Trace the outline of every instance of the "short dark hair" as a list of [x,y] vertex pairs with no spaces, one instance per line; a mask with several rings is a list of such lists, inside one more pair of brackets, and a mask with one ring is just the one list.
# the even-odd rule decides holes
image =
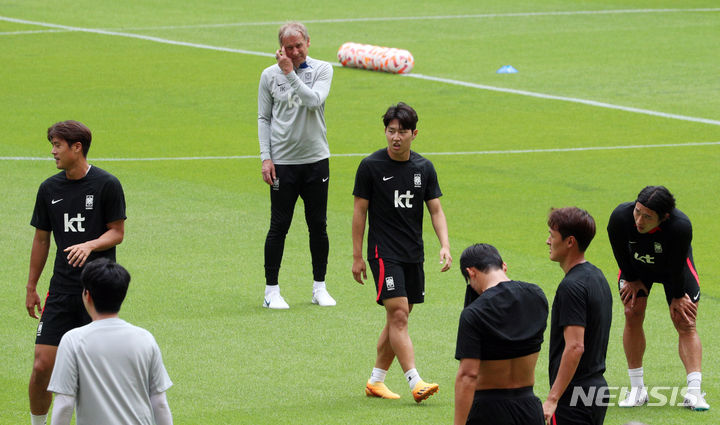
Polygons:
[[68,120],[53,124],[47,131],[47,137],[50,142],[55,137],[56,137],[65,141],[70,146],[75,143],[80,142],[82,146],[84,156],[86,157],[90,148],[92,138],[92,134],[89,128],[80,122],[72,120]]
[[397,119],[402,129],[415,131],[418,120],[417,112],[411,107],[403,102],[397,104],[389,107],[383,117],[383,122],[386,129],[392,120]]
[[503,263],[502,257],[496,248],[490,244],[482,243],[478,243],[466,248],[461,255],[460,260],[460,271],[466,281],[469,279],[467,268],[474,267],[482,272],[487,272],[491,270],[502,269]]
[[579,252],[585,252],[596,233],[596,226],[593,217],[585,210],[575,207],[566,207],[562,208],[551,208],[547,223],[549,228],[559,232],[563,240],[570,236],[574,236],[578,244]]
[[676,207],[676,203],[675,198],[665,186],[647,186],[638,193],[636,201],[648,208],[656,212],[661,220]]
[[81,274],[81,281],[83,288],[89,292],[98,313],[110,314],[119,312],[121,306],[127,292],[130,280],[130,274],[124,267],[107,258],[102,257],[94,260],[86,264]]

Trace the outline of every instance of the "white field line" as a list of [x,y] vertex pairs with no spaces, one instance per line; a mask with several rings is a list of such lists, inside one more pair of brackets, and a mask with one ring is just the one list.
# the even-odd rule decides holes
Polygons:
[[[720,12],[720,8],[691,8],[687,9],[629,9],[582,11],[559,11],[537,12],[501,13],[423,16],[389,17],[342,18],[330,19],[301,20],[305,23],[342,23],[365,22],[410,21],[435,20],[474,19],[509,18],[518,17],[566,16],[581,15],[597,15],[671,13],[695,13]],[[175,25],[138,27],[124,27],[116,29],[126,31],[147,30],[184,29],[261,26],[273,26],[282,25],[286,21],[267,21],[263,22],[240,22],[209,24]],[[74,31],[72,28],[63,30],[52,30],[0,33],[0,35],[9,35],[29,33],[68,31]]]
[[[645,149],[720,145],[720,141],[713,142],[696,142],[665,144],[633,145],[617,146],[607,146],[564,148],[531,149],[474,151],[448,152],[422,152],[426,156],[441,155],[446,156],[469,155],[497,155],[537,153],[572,152],[589,151],[612,150]],[[218,160],[259,159],[259,155],[242,155],[238,156],[208,156],[174,157],[136,158],[93,158],[91,162],[131,162],[154,161],[183,161]],[[0,156],[0,160],[5,161],[47,161],[54,159],[50,157],[18,157]],[[333,154],[332,157],[364,157],[370,155],[370,153],[348,153],[344,154]]]
[[[705,118],[688,116],[619,105],[577,98],[553,95],[527,91],[485,85],[438,77],[428,76],[420,74],[403,74],[403,76],[453,85],[539,98],[543,99],[563,101],[591,106],[642,114],[659,117],[700,123],[720,126],[720,121]],[[49,23],[30,21],[0,16],[0,20],[31,25],[42,26],[57,29],[139,39],[158,43],[226,52],[253,55],[267,57],[274,57],[273,53],[260,52],[179,41],[162,38],[130,33],[88,28],[74,27]],[[338,68],[342,66],[338,63],[331,63]]]

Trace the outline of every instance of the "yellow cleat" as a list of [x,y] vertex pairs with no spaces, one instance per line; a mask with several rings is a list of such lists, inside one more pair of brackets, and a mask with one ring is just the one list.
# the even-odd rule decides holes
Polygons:
[[419,403],[428,398],[439,391],[439,385],[435,383],[428,383],[421,380],[415,387],[412,391],[413,396],[416,402]]
[[383,382],[375,382],[373,383],[368,380],[366,385],[365,392],[368,397],[377,397],[387,399],[399,399],[400,395],[392,392]]

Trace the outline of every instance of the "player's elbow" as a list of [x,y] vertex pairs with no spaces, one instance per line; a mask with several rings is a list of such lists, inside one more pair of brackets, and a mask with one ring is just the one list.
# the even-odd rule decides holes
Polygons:
[[571,342],[566,345],[566,351],[579,358],[584,352],[584,344],[581,340],[576,342]]

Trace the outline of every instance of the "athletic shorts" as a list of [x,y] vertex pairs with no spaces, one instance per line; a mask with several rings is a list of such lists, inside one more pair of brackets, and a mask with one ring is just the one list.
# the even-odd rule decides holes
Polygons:
[[423,263],[399,263],[386,260],[381,258],[377,259],[369,259],[369,264],[375,281],[377,294],[376,301],[379,305],[383,305],[383,300],[391,298],[402,297],[408,298],[408,304],[418,304],[424,302],[424,290],[425,284]]
[[[686,265],[682,271],[683,287],[684,293],[688,295],[695,304],[700,300],[700,291],[699,280],[692,256],[686,259]],[[663,283],[667,303],[669,306],[673,298],[672,293],[673,282],[665,281],[661,278],[641,275],[639,279],[643,282],[648,289],[648,293],[642,290],[638,292],[637,297],[648,297],[654,282]],[[625,282],[625,278],[621,269],[618,275],[618,289],[622,288]]]
[[544,415],[541,401],[533,394],[533,386],[514,389],[502,389],[480,390],[475,392],[473,403],[466,424],[471,425],[545,425]]
[[[556,410],[550,421],[550,425],[603,425],[607,409],[607,405],[610,400],[606,385],[604,385],[605,392],[602,396],[605,405],[593,405],[587,406],[577,401],[575,406],[571,406],[572,395],[563,395],[558,402]],[[597,394],[593,399],[596,400],[601,395]],[[585,391],[586,395],[591,392]]]
[[54,346],[58,346],[63,335],[70,330],[87,324],[92,321],[85,308],[80,294],[75,295],[59,294],[48,294],[38,325],[36,339],[35,343]]

